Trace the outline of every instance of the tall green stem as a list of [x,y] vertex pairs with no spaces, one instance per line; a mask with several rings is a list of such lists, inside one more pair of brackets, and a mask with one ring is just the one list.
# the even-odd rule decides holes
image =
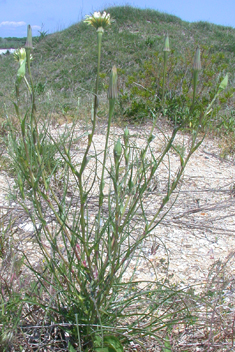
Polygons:
[[97,71],[96,84],[95,89],[95,93],[94,110],[94,118],[93,123],[94,125],[96,121],[96,117],[98,105],[98,90],[99,80],[100,68],[101,50],[102,36],[104,31],[102,27],[99,27],[97,31],[98,51],[98,56]]
[[[107,130],[105,146],[104,153],[103,161],[101,178],[99,196],[99,208],[97,220],[96,236],[96,240],[98,243],[98,239],[100,228],[101,208],[102,207],[104,194],[103,195],[104,183],[104,173],[106,161],[108,145],[110,130],[112,117],[114,109],[115,101],[115,99],[109,99],[109,113],[108,126]],[[97,261],[96,264],[98,267],[98,251],[96,251],[96,257]]]
[[195,103],[196,94],[196,90],[198,77],[198,70],[195,70],[194,74],[193,75],[193,107]]
[[[105,145],[103,161],[102,170],[101,181],[100,186],[99,203],[99,207],[101,207],[103,202],[103,196],[104,178],[104,173],[106,160],[108,144],[109,136],[110,132],[111,122],[112,117],[115,103],[115,99],[110,99],[109,102],[109,115],[107,132],[106,137],[106,141]],[[100,216],[100,211],[99,214]]]
[[81,208],[80,213],[81,217],[80,220],[82,236],[83,246],[84,244],[84,250],[86,254],[89,268],[91,273],[92,271],[92,267],[88,250],[86,246],[86,235],[85,214],[85,210],[86,194],[84,191],[82,181],[82,175],[84,171],[87,164],[87,156],[92,142],[93,136],[95,132],[98,103],[98,90],[99,80],[100,68],[101,50],[102,36],[104,31],[102,27],[100,27],[97,31],[98,52],[97,73],[95,89],[94,108],[94,112],[92,124],[92,129],[91,134],[88,135],[88,142],[86,150],[83,157],[78,178],[79,184],[79,190],[81,202]]
[[84,154],[80,169],[80,175],[82,175],[87,163],[87,157],[92,141],[95,130],[96,124],[96,117],[98,105],[98,88],[99,80],[100,66],[101,52],[101,48],[102,36],[104,31],[102,27],[101,27],[97,29],[98,50],[98,54],[97,71],[97,75],[95,89],[94,108],[94,112],[92,124],[92,129],[91,134],[88,135],[88,142],[86,150]]
[[35,95],[33,81],[31,73],[30,62],[30,53],[31,49],[27,48],[26,49],[26,58],[28,71],[30,79],[31,87],[31,91],[29,90],[31,94],[32,106],[32,112],[31,110],[32,115],[32,119],[35,120],[36,105],[35,104]]

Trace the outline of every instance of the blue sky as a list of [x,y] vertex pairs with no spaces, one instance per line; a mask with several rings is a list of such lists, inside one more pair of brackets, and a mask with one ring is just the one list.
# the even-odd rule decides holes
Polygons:
[[140,8],[148,8],[153,9],[180,17],[183,20],[191,22],[200,21],[206,21],[222,25],[235,27],[235,0],[166,0],[134,0],[130,2],[126,2],[117,0],[113,2],[105,2],[102,0],[17,0],[0,0],[0,37],[21,37],[26,36],[27,28],[27,24],[31,24],[33,31],[33,35],[37,35],[43,23],[43,29],[49,33],[64,29],[73,24],[81,20],[84,16],[111,6],[128,5]]

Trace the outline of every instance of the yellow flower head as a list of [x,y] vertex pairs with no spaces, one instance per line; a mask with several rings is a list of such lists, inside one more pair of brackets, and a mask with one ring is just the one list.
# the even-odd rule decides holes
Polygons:
[[88,15],[86,15],[86,19],[83,21],[86,23],[93,26],[97,31],[99,28],[103,28],[104,29],[110,25],[111,24],[110,15],[104,11],[102,14],[99,12],[94,12],[94,14],[90,16]]

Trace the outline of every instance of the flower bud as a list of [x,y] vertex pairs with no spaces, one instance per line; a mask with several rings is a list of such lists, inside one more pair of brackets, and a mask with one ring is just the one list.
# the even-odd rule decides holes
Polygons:
[[164,47],[163,51],[168,52],[170,51],[169,42],[169,38],[168,33],[165,37]]
[[30,25],[28,25],[27,32],[27,38],[25,46],[26,49],[31,49],[33,48],[32,41],[32,29]]
[[112,70],[111,71],[109,87],[107,95],[108,99],[116,99],[118,97],[117,84],[117,71],[116,66],[113,66]]
[[195,104],[196,96],[196,90],[197,86],[198,74],[199,70],[201,70],[200,52],[200,48],[198,47],[197,47],[194,59],[193,68],[193,105]]
[[197,47],[195,55],[193,67],[194,71],[198,71],[201,70],[201,66],[200,53],[200,49],[201,48]]
[[122,152],[122,146],[119,138],[114,147],[114,157],[115,161],[118,161],[120,159]]
[[126,127],[124,131],[124,141],[125,145],[127,145],[129,140],[129,131],[127,127]]

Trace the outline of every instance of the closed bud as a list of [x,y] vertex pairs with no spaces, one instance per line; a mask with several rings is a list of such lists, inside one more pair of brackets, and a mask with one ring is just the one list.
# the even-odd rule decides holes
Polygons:
[[122,147],[121,143],[119,138],[114,147],[114,156],[115,162],[117,159],[117,162],[120,158],[122,153]]
[[27,32],[27,38],[25,46],[26,49],[31,49],[33,48],[32,39],[32,29],[30,25],[28,25]]
[[164,47],[163,51],[169,52],[170,50],[169,42],[169,38],[168,33],[165,37]]
[[200,49],[201,48],[197,47],[194,60],[193,67],[194,71],[198,71],[201,70],[201,66],[200,53]]
[[124,131],[124,142],[126,146],[129,140],[129,131],[127,127],[126,127]]
[[107,95],[108,99],[116,99],[118,97],[117,82],[117,71],[116,66],[113,66],[112,70],[111,71],[109,87]]

